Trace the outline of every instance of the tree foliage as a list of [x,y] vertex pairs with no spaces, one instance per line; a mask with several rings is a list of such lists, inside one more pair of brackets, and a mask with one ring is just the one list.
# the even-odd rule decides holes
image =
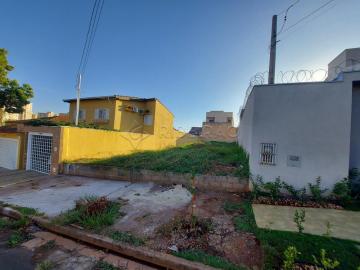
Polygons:
[[28,84],[24,84],[20,85],[17,80],[11,79],[8,78],[8,72],[13,70],[13,67],[8,63],[7,56],[7,51],[0,48],[0,108],[4,109],[7,113],[19,113],[23,112],[23,107],[29,103],[29,99],[33,98],[33,91],[32,87]]

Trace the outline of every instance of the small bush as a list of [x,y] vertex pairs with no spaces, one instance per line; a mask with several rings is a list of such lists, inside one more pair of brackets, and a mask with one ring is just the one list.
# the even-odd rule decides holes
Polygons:
[[22,231],[15,231],[15,232],[11,234],[7,242],[7,245],[12,248],[17,246],[26,241],[30,239],[29,235]]
[[87,196],[77,201],[75,208],[64,213],[54,220],[55,223],[59,223],[63,225],[67,225],[75,223],[87,229],[92,230],[98,231],[104,228],[113,224],[117,218],[121,215],[120,210],[120,204],[115,202],[109,201],[105,197]]
[[306,199],[306,189],[305,187],[300,189],[295,189],[295,187],[283,181],[282,183],[282,187],[288,192],[291,197],[297,200],[304,202]]
[[50,270],[54,268],[54,264],[50,261],[46,260],[42,262],[41,262],[38,264],[37,265],[35,269],[36,270]]
[[294,218],[294,222],[296,223],[299,233],[302,233],[304,231],[304,227],[303,224],[305,221],[305,210],[299,210],[301,211],[296,210],[295,213]]
[[265,190],[268,191],[272,199],[276,200],[280,198],[282,185],[280,178],[279,177],[273,182],[266,182],[263,187],[264,187]]
[[336,201],[337,201],[341,204],[344,205],[348,204],[351,200],[351,192],[350,183],[348,179],[345,178],[339,182],[335,183],[332,193],[332,195]]
[[136,246],[141,246],[145,244],[145,241],[141,238],[135,236],[128,232],[114,231],[110,236],[112,239],[116,241],[125,243]]
[[284,252],[283,270],[292,270],[294,269],[294,265],[297,258],[301,253],[297,251],[296,247],[292,246],[289,246]]
[[326,189],[321,189],[321,179],[319,176],[316,180],[316,183],[314,184],[309,183],[309,189],[313,200],[317,202],[323,202],[324,200],[324,193],[328,190]]
[[320,267],[320,269],[328,270],[329,269],[335,269],[341,264],[335,259],[331,259],[326,256],[326,252],[325,249],[321,249],[320,252],[320,257],[319,259],[317,258],[313,255],[314,263]]
[[119,270],[119,268],[115,267],[112,265],[104,261],[98,261],[92,270]]

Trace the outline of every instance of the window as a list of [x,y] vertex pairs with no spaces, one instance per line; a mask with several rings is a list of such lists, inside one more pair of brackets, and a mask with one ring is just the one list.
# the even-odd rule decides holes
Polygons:
[[101,109],[96,109],[95,112],[95,120],[106,121],[109,119],[109,110],[104,108],[99,108]]
[[149,114],[148,115],[144,115],[144,125],[151,126],[153,123],[153,116]]
[[212,123],[216,122],[215,121],[215,117],[207,117],[207,122]]
[[264,165],[275,165],[276,159],[276,144],[274,143],[261,143],[261,148],[260,163]]
[[[86,111],[84,109],[80,109],[79,112],[79,121],[85,121],[86,115]],[[76,110],[74,113],[74,122],[76,118]]]

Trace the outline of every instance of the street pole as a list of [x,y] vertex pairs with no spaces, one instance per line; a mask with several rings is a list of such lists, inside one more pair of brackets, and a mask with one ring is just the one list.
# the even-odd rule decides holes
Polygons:
[[77,85],[76,89],[77,87],[77,97],[76,110],[75,125],[78,126],[79,118],[80,99],[80,95],[81,79],[81,75],[79,72],[78,76]]
[[277,34],[277,15],[273,15],[272,20],[271,42],[270,49],[270,54],[269,69],[268,80],[268,84],[274,84],[275,80],[275,70],[276,54]]

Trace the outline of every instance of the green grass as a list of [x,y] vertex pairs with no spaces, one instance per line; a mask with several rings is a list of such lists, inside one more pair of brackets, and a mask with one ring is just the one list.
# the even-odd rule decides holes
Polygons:
[[[92,230],[97,232],[108,226],[113,225],[116,220],[121,214],[120,210],[121,206],[118,202],[109,202],[109,204],[103,212],[91,215],[86,212],[85,206],[77,207],[66,212],[54,219],[54,223],[62,225],[77,224],[85,228],[85,229]],[[93,200],[97,199],[96,197],[92,197]],[[89,197],[86,198],[89,199]]]
[[10,236],[7,242],[7,245],[12,248],[13,248],[30,239],[30,236],[25,233],[26,232],[18,231],[14,231]]
[[10,207],[16,210],[22,214],[22,215],[29,216],[39,216],[44,214],[42,213],[41,213],[37,210],[33,208],[18,206],[12,206]]
[[303,262],[314,263],[312,255],[318,256],[320,249],[325,249],[329,257],[333,259],[337,259],[340,263],[340,265],[337,269],[349,270],[356,269],[360,264],[360,250],[355,246],[360,244],[359,243],[351,241],[321,236],[306,234],[302,234],[294,232],[277,231],[257,228],[250,202],[243,203],[244,215],[236,217],[234,219],[236,230],[254,233],[260,242],[265,251],[265,269],[279,269],[283,260],[283,253],[288,246],[295,246],[301,254],[298,261]]
[[246,270],[243,267],[235,265],[223,258],[216,256],[211,255],[199,250],[189,250],[185,251],[181,251],[173,254],[176,256],[192,261],[200,262],[206,265],[208,265],[217,268],[227,270]]
[[225,201],[224,205],[223,206],[224,210],[229,213],[236,213],[242,210],[243,209],[241,204],[234,202]]
[[116,231],[112,233],[111,232],[110,237],[114,240],[120,242],[126,243],[135,246],[141,246],[145,244],[145,243],[144,239],[137,237],[127,232]]
[[37,265],[35,269],[36,270],[50,270],[54,268],[54,263],[50,262],[52,261],[44,260],[46,261],[43,261],[38,264]]
[[[241,177],[249,177],[249,171],[248,157],[245,151],[235,143],[211,142],[207,142],[203,144],[193,144],[181,147],[176,147],[158,151],[149,151],[139,152],[128,155],[118,156],[107,159],[80,161],[82,162],[99,165],[105,165],[114,166],[126,169],[132,169],[136,170],[145,169],[157,171],[168,171],[176,173],[208,174],[225,175],[233,175]],[[235,166],[234,170],[223,168],[221,166]]]

